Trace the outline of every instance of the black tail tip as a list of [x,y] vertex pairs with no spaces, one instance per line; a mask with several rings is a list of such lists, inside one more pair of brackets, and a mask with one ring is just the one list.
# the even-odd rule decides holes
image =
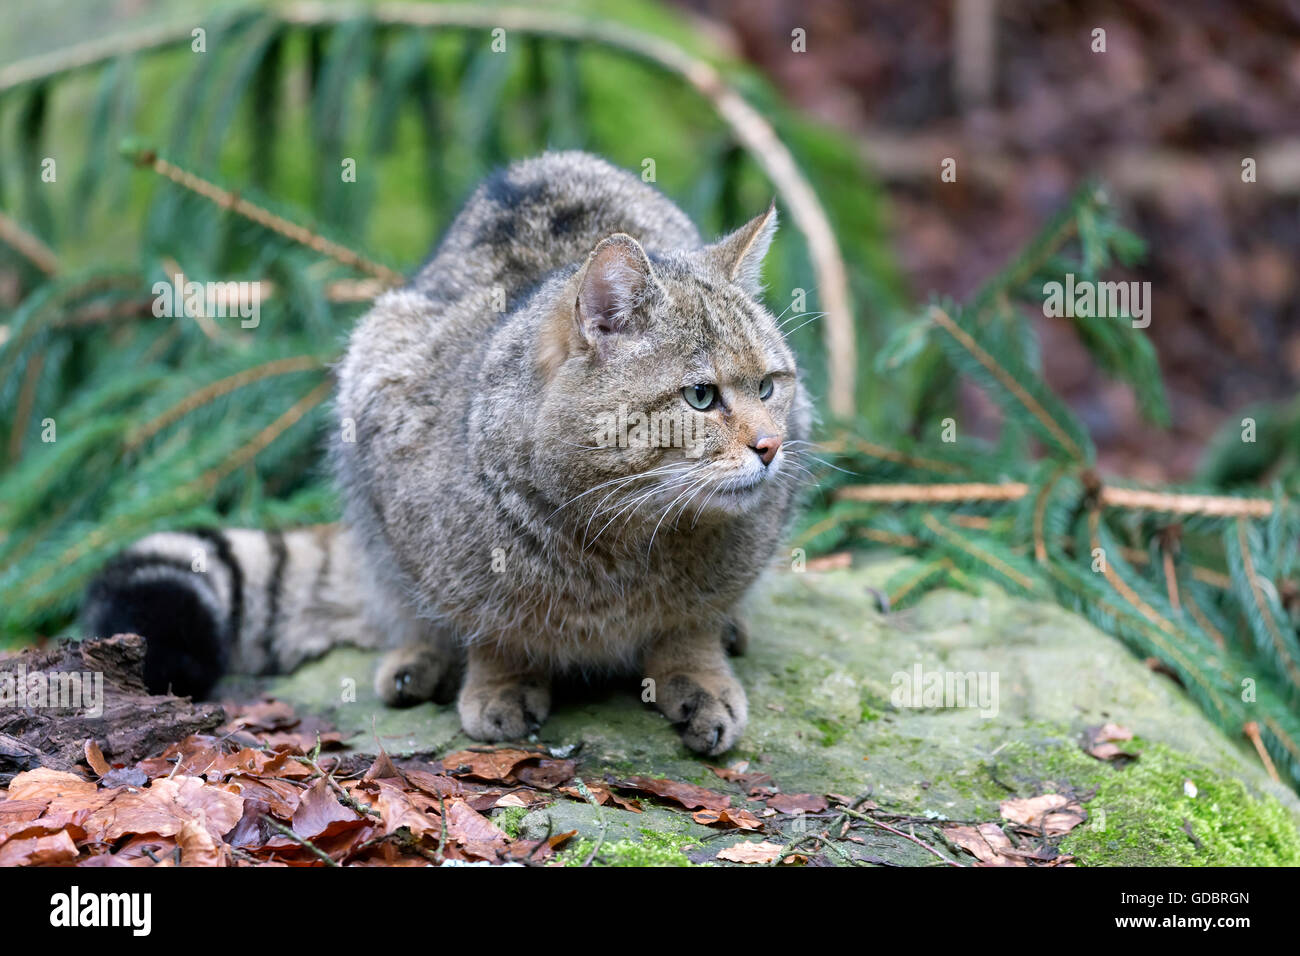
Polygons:
[[176,566],[167,561],[122,555],[107,567],[88,589],[80,620],[84,637],[105,637],[120,633],[137,633],[146,639],[144,679],[151,694],[169,693],[201,699],[207,696],[223,672],[225,661],[225,627],[209,584],[188,568]]

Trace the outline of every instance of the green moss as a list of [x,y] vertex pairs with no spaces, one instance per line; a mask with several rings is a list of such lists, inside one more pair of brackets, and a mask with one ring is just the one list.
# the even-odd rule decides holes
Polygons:
[[843,722],[819,717],[812,720],[813,725],[820,733],[819,743],[824,747],[832,747],[843,738],[849,729]]
[[[679,835],[642,829],[642,840],[624,840],[602,842],[592,866],[639,867],[694,866],[684,853],[685,848],[696,846],[698,842]],[[581,866],[595,845],[593,840],[579,839],[566,846],[558,856],[565,866]]]
[[508,807],[492,815],[492,822],[512,839],[518,838],[523,819],[528,813],[528,809],[524,807]]
[[[1300,835],[1286,810],[1273,796],[1255,794],[1246,786],[1162,745],[1146,746],[1139,761],[1103,776],[1094,798],[1086,804],[1091,820],[1068,836],[1060,849],[1077,856],[1080,864],[1128,866],[1248,865],[1255,866],[1300,865]],[[1184,791],[1184,781],[1192,781],[1195,797]]]

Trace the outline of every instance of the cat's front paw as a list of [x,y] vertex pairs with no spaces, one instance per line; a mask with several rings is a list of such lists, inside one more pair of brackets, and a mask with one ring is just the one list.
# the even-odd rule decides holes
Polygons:
[[747,699],[743,688],[730,672],[714,671],[703,673],[674,675],[665,682],[658,693],[657,706],[678,728],[684,743],[692,750],[705,755],[715,756],[729,750],[739,738],[747,724]]
[[375,689],[385,704],[391,707],[407,707],[427,701],[448,702],[455,690],[454,683],[459,677],[458,659],[447,647],[434,643],[408,644],[390,651],[380,660],[375,677]]
[[471,737],[488,742],[524,738],[539,728],[549,715],[550,691],[543,683],[533,681],[514,683],[495,682],[482,684],[467,683],[462,689],[458,703],[458,708],[463,730]]

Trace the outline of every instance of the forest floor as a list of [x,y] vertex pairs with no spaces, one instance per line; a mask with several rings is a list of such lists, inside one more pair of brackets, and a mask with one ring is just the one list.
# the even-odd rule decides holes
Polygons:
[[[935,592],[908,612],[880,613],[873,592],[906,558],[836,570],[772,574],[751,607],[751,648],[734,663],[750,697],[751,723],[736,749],[715,761],[691,754],[633,683],[561,695],[541,732],[528,741],[488,748],[462,735],[453,706],[386,710],[371,691],[372,654],[343,648],[285,678],[228,684],[226,707],[199,704],[171,744],[108,732],[61,752],[61,763],[17,773],[0,808],[0,863],[77,863],[81,865],[407,865],[514,862],[529,865],[1097,865],[1300,864],[1300,799],[1266,774],[1253,750],[1224,736],[1169,677],[1134,657],[1118,642],[1061,608],[988,593]],[[953,698],[957,683],[971,692],[967,700]]]

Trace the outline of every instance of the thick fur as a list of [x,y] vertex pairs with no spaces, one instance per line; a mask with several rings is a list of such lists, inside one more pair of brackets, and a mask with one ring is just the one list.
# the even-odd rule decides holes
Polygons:
[[[241,670],[284,668],[344,637],[367,646],[382,636],[394,648],[376,673],[377,690],[392,705],[438,698],[460,681],[458,707],[465,732],[484,741],[522,737],[546,720],[554,675],[622,673],[638,693],[648,677],[656,704],[697,752],[719,753],[733,745],[746,725],[747,701],[726,660],[724,642],[740,642],[739,603],[778,546],[792,512],[798,440],[807,439],[810,411],[793,358],[772,317],[756,300],[759,270],[776,222],[773,208],[713,246],[705,246],[684,213],[640,179],[585,153],[554,153],[516,164],[480,184],[432,257],[406,288],[382,295],[353,333],[340,367],[334,464],[346,500],[345,524],[331,553],[348,574],[334,573],[328,611],[283,591],[272,616],[269,591],[245,584],[244,616],[226,663]],[[600,425],[620,408],[689,418],[699,442],[690,450],[633,442],[624,447],[600,439]],[[204,592],[196,583],[194,607],[231,607],[230,575],[216,575]],[[262,562],[250,579],[273,579],[271,550],[229,534],[233,551]],[[684,387],[713,384],[721,401],[701,412],[685,403]],[[129,554],[174,556],[144,541]],[[760,449],[781,438],[786,444],[767,464]],[[272,617],[281,636],[260,642]]]

